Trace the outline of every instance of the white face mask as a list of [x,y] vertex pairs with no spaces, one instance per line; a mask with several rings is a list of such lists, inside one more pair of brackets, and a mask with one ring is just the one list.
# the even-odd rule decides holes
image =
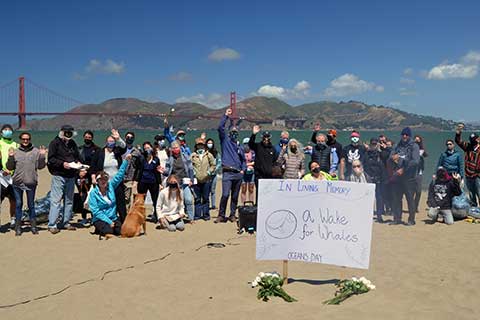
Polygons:
[[352,137],[351,140],[353,143],[357,143],[361,140],[357,137]]

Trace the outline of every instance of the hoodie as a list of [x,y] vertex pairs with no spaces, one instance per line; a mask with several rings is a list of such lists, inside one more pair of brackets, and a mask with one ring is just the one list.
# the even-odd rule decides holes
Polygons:
[[454,179],[447,175],[446,179],[437,179],[431,182],[429,187],[428,198],[427,203],[429,207],[434,208],[438,207],[441,209],[452,209],[452,198],[455,196],[459,196],[462,192],[458,180]]
[[418,167],[420,163],[420,153],[419,146],[411,138],[406,141],[401,140],[392,150],[392,154],[398,154],[402,160],[402,168],[404,169],[404,173],[402,177],[409,179],[416,177],[418,171]]

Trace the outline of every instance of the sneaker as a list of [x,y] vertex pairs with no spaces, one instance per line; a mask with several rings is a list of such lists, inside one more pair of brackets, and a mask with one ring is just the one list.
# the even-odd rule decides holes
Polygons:
[[412,226],[416,225],[416,222],[414,221],[409,221],[407,224],[407,226]]
[[17,218],[13,217],[12,216],[10,224],[10,228],[13,229],[15,228],[16,219]]
[[48,231],[52,234],[56,234],[60,232],[61,231],[57,228],[48,228]]
[[222,216],[218,216],[214,221],[214,223],[225,223],[229,220],[227,218]]
[[89,227],[90,225],[89,221],[87,220],[89,219],[83,219],[78,222],[78,223],[84,227]]
[[404,223],[401,221],[394,221],[396,220],[392,221],[388,224],[391,225],[400,225]]
[[70,224],[65,224],[63,228],[66,230],[71,231],[75,231],[76,229],[75,227]]

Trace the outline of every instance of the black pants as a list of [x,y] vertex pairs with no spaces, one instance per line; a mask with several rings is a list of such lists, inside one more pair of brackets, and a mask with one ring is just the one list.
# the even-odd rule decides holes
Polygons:
[[101,220],[99,220],[93,223],[93,224],[95,228],[95,234],[100,234],[98,235],[104,236],[107,234],[120,235],[121,231],[121,224],[119,220],[114,221],[114,225],[113,229],[112,226],[105,222]]
[[403,177],[392,183],[392,194],[393,200],[392,205],[392,209],[394,217],[394,221],[400,222],[402,219],[402,205],[403,195],[405,195],[408,207],[409,216],[408,221],[411,222],[415,222],[415,215],[416,211],[415,205],[414,194],[417,186],[415,177],[411,178]]
[[423,175],[417,175],[416,180],[416,187],[414,195],[415,209],[417,213],[418,211],[419,205],[421,198],[422,191],[422,187]]
[[125,186],[123,182],[119,184],[115,190],[116,203],[117,209],[117,213],[119,217],[121,223],[123,223],[127,215],[127,212],[125,198]]
[[154,222],[158,221],[158,218],[156,208],[159,192],[159,184],[157,183],[147,183],[139,182],[137,186],[137,192],[141,194],[146,194],[148,190],[149,191],[152,199],[153,205]]

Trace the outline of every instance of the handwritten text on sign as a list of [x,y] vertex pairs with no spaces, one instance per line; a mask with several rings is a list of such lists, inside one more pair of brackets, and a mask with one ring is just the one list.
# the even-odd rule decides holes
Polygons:
[[375,185],[354,183],[339,181],[321,181],[275,180],[259,180],[259,192],[257,222],[257,240],[256,256],[258,260],[289,260],[330,264],[357,268],[368,269],[369,265]]

